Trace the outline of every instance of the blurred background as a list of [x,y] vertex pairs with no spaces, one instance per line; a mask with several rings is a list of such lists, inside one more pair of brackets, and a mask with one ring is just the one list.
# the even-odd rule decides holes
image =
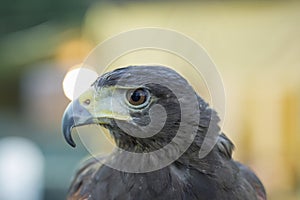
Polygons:
[[[223,79],[226,95],[226,114],[223,130],[234,142],[236,146],[234,157],[251,166],[265,184],[270,200],[293,200],[300,199],[300,66],[300,2],[296,1],[144,1],[102,1],[88,0],[84,1],[62,0],[1,1],[0,14],[0,179],[0,200],[33,199],[64,199],[73,173],[81,160],[90,155],[76,137],[78,147],[73,149],[64,142],[60,129],[62,114],[69,101],[63,90],[62,83],[66,74],[83,60],[96,45],[115,34],[139,27],[158,27],[176,30],[194,39],[204,47],[217,66]],[[141,56],[137,54],[119,62],[112,63],[112,67],[130,64],[142,64]],[[185,71],[184,67],[174,59],[173,63],[179,71]],[[206,92],[199,90],[200,95],[206,98]]]

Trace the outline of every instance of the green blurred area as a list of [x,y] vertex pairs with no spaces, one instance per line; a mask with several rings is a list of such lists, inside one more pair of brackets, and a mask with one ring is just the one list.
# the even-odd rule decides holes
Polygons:
[[[60,122],[63,111],[69,101],[64,95],[61,84],[66,73],[72,66],[80,63],[97,44],[118,33],[141,27],[158,27],[176,30],[194,39],[205,48],[220,70],[226,92],[226,117],[223,129],[232,139],[237,147],[235,157],[251,166],[262,179],[267,189],[270,199],[278,200],[285,199],[295,200],[300,198],[300,163],[298,154],[300,145],[300,68],[299,64],[300,44],[300,3],[296,1],[137,1],[116,1],[108,2],[59,0],[49,1],[19,1],[3,1],[0,10],[0,124],[1,128],[0,137],[15,136],[25,137],[33,141],[39,146],[45,157],[45,182],[44,195],[45,199],[64,199],[71,176],[78,164],[88,153],[82,145],[73,150],[63,140],[60,130]],[[156,62],[158,56],[151,51],[141,53],[137,52],[120,59],[111,64],[112,68],[129,64],[141,64],[152,59]],[[183,62],[168,55],[161,55],[160,59],[169,60],[177,70],[185,71],[185,66]],[[200,88],[199,93],[207,99],[208,94]]]

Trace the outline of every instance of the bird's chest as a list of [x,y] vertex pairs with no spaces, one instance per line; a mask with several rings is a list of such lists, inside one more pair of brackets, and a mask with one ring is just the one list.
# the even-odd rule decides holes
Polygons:
[[215,196],[214,185],[205,177],[201,177],[201,175],[195,172],[182,172],[182,174],[175,173],[169,168],[152,172],[136,174],[120,172],[116,172],[112,173],[106,180],[99,180],[98,193],[101,188],[104,199],[109,199],[136,200],[134,199],[143,200],[150,200],[155,199],[160,200],[167,199],[177,200],[187,199],[192,200],[196,200],[216,199]]

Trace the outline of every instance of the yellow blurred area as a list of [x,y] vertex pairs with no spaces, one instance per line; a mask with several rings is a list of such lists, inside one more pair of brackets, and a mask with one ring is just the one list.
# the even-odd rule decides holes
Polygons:
[[82,38],[75,37],[75,38],[68,39],[68,40],[57,47],[55,59],[64,66],[70,66],[75,65],[81,62],[88,54],[93,48],[92,44],[90,43],[86,40]]

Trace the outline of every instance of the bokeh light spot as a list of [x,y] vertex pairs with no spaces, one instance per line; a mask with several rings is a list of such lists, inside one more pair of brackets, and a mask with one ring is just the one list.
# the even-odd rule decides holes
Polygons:
[[82,67],[77,66],[68,71],[63,81],[63,89],[64,93],[68,99],[72,100],[75,99],[81,94],[89,88],[93,82],[97,79],[98,75],[96,72],[90,69]]

